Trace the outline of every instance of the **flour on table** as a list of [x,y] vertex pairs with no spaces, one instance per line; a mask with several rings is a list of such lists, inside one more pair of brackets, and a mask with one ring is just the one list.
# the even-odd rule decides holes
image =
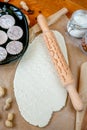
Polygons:
[[[52,116],[53,112],[61,110],[65,105],[67,96],[67,93],[65,89],[62,85],[60,81],[54,66],[49,55],[49,53],[47,49],[43,39],[42,34],[40,34],[40,35],[36,37],[32,43],[33,44],[30,44],[28,49],[27,50],[27,51],[20,62],[17,68],[14,81],[14,91],[17,103],[21,114],[24,118],[26,121],[35,126],[43,127],[47,125],[49,122]],[[58,32],[57,31],[53,31],[56,37],[58,42],[67,62],[68,62],[67,53],[67,52],[64,39],[62,35]]]

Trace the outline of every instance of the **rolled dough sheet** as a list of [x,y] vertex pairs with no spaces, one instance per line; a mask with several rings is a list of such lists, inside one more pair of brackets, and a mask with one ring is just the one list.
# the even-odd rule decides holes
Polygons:
[[[16,99],[21,115],[23,116],[26,121],[35,126],[43,127],[47,125],[50,120],[52,116],[53,112],[61,110],[65,105],[67,96],[67,93],[65,89],[62,85],[60,81],[57,73],[52,62],[42,36],[42,34],[41,34],[37,36],[27,50],[27,51],[20,62],[17,68],[14,80],[14,91]],[[56,31],[52,31],[54,32],[58,42],[67,62],[68,62],[67,53],[67,52],[64,39],[62,35],[58,32]]]

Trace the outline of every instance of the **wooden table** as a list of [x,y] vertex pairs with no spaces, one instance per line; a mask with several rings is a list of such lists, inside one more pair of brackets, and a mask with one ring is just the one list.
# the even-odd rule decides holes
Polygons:
[[[27,14],[30,19],[31,23],[31,26],[35,24],[36,22],[36,18],[37,16],[40,12],[46,16],[46,17],[54,13],[63,7],[64,7],[68,8],[69,12],[68,15],[69,17],[72,13],[74,11],[78,9],[81,9],[85,7],[86,6],[80,6],[83,5],[86,3],[87,3],[86,0],[85,0],[81,2],[80,1],[82,0],[79,0],[79,3],[81,4],[76,4],[75,1],[77,2],[77,0],[74,0],[74,2],[72,2],[73,0],[72,1],[68,0],[41,0],[43,1],[39,0],[24,0],[30,8],[30,9],[34,10],[34,14],[33,15],[29,15],[27,12],[22,9],[21,9],[20,2],[22,0],[10,0],[9,3],[13,4],[20,8],[26,15]],[[0,0],[1,2],[4,0]]]
[[87,0],[70,0],[86,8],[87,10]]

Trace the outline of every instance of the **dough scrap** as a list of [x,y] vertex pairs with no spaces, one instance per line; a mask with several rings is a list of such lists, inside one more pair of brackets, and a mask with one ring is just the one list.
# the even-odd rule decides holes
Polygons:
[[[62,85],[60,81],[57,73],[52,62],[42,36],[42,34],[40,34],[40,35],[36,37],[32,43],[33,44],[30,44],[27,50],[27,51],[21,60],[17,68],[14,81],[14,91],[18,106],[21,114],[24,118],[26,121],[35,126],[43,127],[47,125],[49,122],[52,116],[53,112],[61,110],[65,105],[67,97],[67,93],[65,89]],[[61,48],[65,58],[67,61],[68,62],[67,52],[64,39],[62,35],[58,32],[57,31],[53,31]]]

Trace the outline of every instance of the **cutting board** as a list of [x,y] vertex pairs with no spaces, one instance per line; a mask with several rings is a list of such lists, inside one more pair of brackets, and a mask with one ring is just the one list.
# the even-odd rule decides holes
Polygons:
[[[0,130],[8,130],[8,128],[6,128],[4,124],[7,117],[7,115],[9,112],[13,112],[15,113],[15,117],[13,123],[14,121],[14,127],[9,129],[12,130],[74,130],[75,128],[75,116],[76,114],[74,109],[72,105],[69,97],[68,97],[66,105],[61,111],[57,112],[54,113],[52,118],[50,122],[47,126],[43,128],[35,127],[26,122],[20,114],[16,101],[13,90],[13,82],[15,73],[17,66],[20,61],[16,61],[18,62],[11,63],[6,65],[0,66],[0,85],[6,87],[7,89],[6,96],[0,99],[0,111],[1,119],[0,124],[3,124],[1,125],[0,126]],[[67,32],[66,25],[67,27],[68,18],[66,16],[62,16],[57,22],[51,26],[50,25],[50,29],[54,29],[57,30],[62,33],[65,39],[68,53],[69,61],[71,70],[74,76],[75,80],[75,84],[78,89],[79,71],[80,65],[85,61],[87,60],[87,56],[86,56],[80,51],[79,46],[79,45],[81,41],[77,39],[71,37]],[[3,107],[5,103],[5,101],[7,97],[12,97],[13,101],[11,108],[12,109],[10,109],[6,111],[3,110]],[[44,114],[43,116],[45,116]]]

